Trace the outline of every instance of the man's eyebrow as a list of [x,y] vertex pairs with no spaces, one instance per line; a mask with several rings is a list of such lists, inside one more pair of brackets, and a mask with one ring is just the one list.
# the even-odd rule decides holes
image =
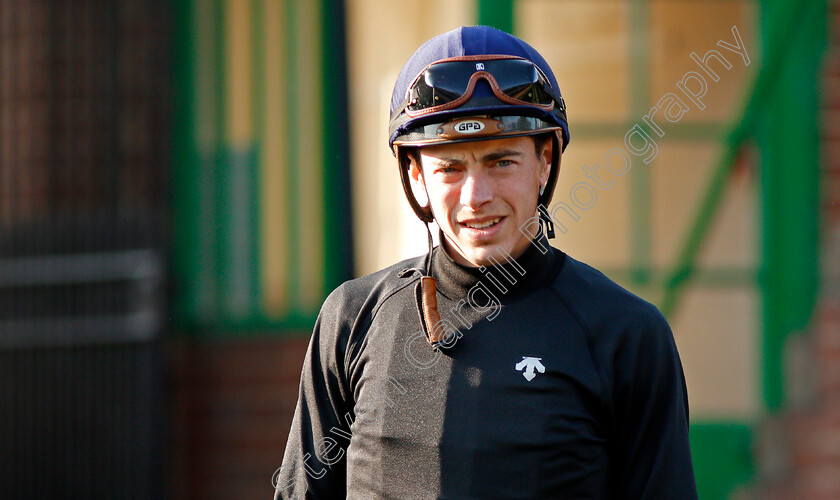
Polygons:
[[[479,158],[479,161],[483,163],[491,162],[502,158],[514,156],[522,156],[521,151],[510,149],[512,150],[500,150],[491,152]],[[438,166],[442,166],[446,167],[450,166],[461,165],[467,162],[463,159],[458,157],[438,157],[433,160],[433,163]]]
[[480,159],[482,163],[491,162],[503,158],[513,156],[522,156],[521,152],[517,150],[500,150],[498,151],[494,151],[484,156]]
[[465,160],[458,158],[453,158],[435,158],[432,162],[434,165],[439,166],[446,167],[463,164]]

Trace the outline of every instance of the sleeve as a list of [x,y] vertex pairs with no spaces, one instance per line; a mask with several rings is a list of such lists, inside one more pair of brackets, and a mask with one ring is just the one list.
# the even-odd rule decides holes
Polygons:
[[328,499],[346,497],[346,453],[350,436],[350,424],[353,420],[352,405],[349,400],[344,367],[344,354],[343,345],[346,345],[347,329],[342,327],[341,308],[335,291],[325,302],[317,321],[307,350],[303,365],[298,399],[282,464],[275,477],[275,499]]
[[688,424],[688,402],[684,375],[672,332],[666,321],[655,309],[643,323],[627,333],[615,357],[613,396],[616,439],[614,446],[616,498],[629,499],[663,499],[686,500],[697,499],[697,494],[689,445]]

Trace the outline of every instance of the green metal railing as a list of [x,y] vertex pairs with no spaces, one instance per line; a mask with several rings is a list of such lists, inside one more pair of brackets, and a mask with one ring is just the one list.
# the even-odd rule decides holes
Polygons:
[[509,33],[513,33],[515,28],[515,0],[477,0],[477,24],[491,26]]
[[[173,173],[175,317],[181,329],[207,335],[251,335],[259,332],[310,331],[325,294],[352,275],[352,243],[351,238],[344,0],[318,0],[317,4],[285,0],[251,0],[236,4],[223,0],[179,2],[174,13],[174,127]],[[268,86],[267,65],[280,69],[272,74],[274,88]],[[272,232],[283,235],[272,239],[274,247],[265,242]],[[281,279],[267,269],[280,270]],[[267,106],[269,92],[275,105]],[[282,175],[268,175],[280,168]]]
[[784,344],[788,334],[807,327],[813,308],[817,284],[818,158],[818,132],[816,128],[819,62],[825,45],[825,2],[776,1],[763,4],[764,61],[753,83],[743,110],[724,139],[723,150],[718,159],[702,200],[686,235],[676,263],[668,274],[662,310],[667,317],[672,316],[679,304],[686,286],[695,274],[697,258],[717,212],[731,174],[742,150],[750,139],[757,139],[761,155],[763,234],[764,258],[759,280],[762,289],[764,326],[763,361],[763,388],[765,405],[770,410],[778,409],[784,402],[783,355]]

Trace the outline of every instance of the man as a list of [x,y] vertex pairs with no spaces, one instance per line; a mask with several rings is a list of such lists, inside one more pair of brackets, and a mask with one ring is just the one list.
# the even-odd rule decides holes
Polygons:
[[276,498],[530,498],[693,499],[696,494],[688,442],[688,406],[682,369],[670,328],[657,310],[594,270],[548,245],[553,229],[547,213],[564,147],[570,142],[564,102],[551,69],[534,49],[515,37],[488,27],[467,27],[435,37],[422,46],[404,66],[393,91],[389,142],[396,155],[407,200],[421,220],[439,224],[442,243],[425,255],[343,284],[327,298],[315,327],[303,367],[300,394],[284,459],[276,479]]

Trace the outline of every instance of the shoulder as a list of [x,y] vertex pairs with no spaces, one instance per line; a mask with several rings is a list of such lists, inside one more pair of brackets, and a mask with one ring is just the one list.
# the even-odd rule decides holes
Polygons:
[[673,333],[666,320],[657,307],[627,290],[590,266],[567,256],[566,261],[552,285],[559,298],[577,320],[586,334],[593,360],[600,370],[608,387],[624,389],[638,383],[651,387],[657,382],[681,380],[682,370]]
[[648,336],[661,337],[665,339],[673,337],[668,323],[657,307],[627,290],[593,267],[566,255],[563,265],[551,286],[560,299],[586,330],[598,340],[620,342],[627,336],[640,340]]
[[378,309],[392,297],[416,281],[410,277],[400,278],[400,270],[421,265],[423,259],[419,257],[414,259],[408,259],[371,274],[344,282],[329,294],[322,305],[312,334],[310,351],[317,350],[318,355],[325,358],[327,363],[339,370],[347,370],[357,348],[362,343]]
[[414,281],[410,276],[400,277],[401,271],[412,268],[421,267],[423,263],[423,257],[416,257],[401,261],[388,267],[367,275],[346,281],[333,290],[325,300],[324,307],[340,305],[349,302],[359,302],[371,297],[376,298],[386,297],[395,291],[404,287]]
[[330,293],[323,303],[319,317],[319,321],[328,320],[353,323],[357,326],[367,317],[371,317],[380,305],[392,296],[412,284],[416,279],[410,276],[400,277],[400,272],[407,268],[421,267],[423,263],[423,256],[407,259],[368,275],[349,280],[343,283]]

